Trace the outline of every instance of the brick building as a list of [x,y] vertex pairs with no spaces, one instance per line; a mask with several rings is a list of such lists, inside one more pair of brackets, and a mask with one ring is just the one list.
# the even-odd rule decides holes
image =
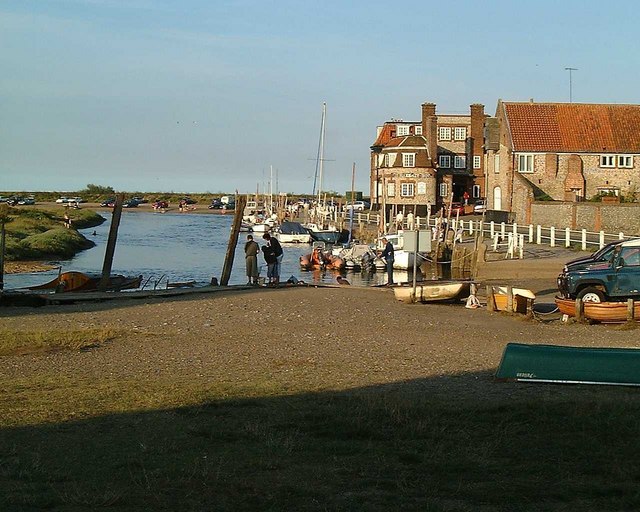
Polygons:
[[486,152],[486,180],[488,209],[514,211],[518,222],[529,221],[531,203],[537,199],[551,199],[563,201],[579,201],[603,194],[637,197],[640,190],[640,105],[513,102],[504,102],[499,99],[496,112],[497,130],[487,135]]
[[439,206],[449,201],[453,195],[453,201],[461,201],[465,192],[472,198],[485,197],[484,159],[483,154],[485,120],[484,105],[472,104],[468,115],[436,114],[436,104],[425,102],[422,106],[421,121],[407,122],[400,120],[391,120],[378,127],[376,140],[371,147],[370,193],[372,203],[378,205],[385,204],[390,207],[411,207],[422,215],[428,207]]

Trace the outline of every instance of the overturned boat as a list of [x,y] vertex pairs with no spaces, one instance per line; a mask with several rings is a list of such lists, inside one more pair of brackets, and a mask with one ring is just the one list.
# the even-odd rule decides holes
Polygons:
[[416,283],[415,292],[412,284],[399,285],[393,287],[395,298],[400,301],[406,303],[422,302],[455,301],[469,297],[471,281],[435,281],[423,281]]
[[[76,271],[61,272],[55,279],[43,284],[26,288],[33,291],[48,290],[56,293],[92,291],[98,290],[98,286],[101,280],[101,275],[87,274]],[[106,291],[117,291],[129,289],[136,289],[140,287],[142,282],[142,275],[134,277],[129,277],[117,274],[109,276],[106,287]]]

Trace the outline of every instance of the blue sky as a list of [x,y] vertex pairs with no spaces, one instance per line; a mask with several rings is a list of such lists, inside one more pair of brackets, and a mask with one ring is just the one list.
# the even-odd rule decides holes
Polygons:
[[2,0],[0,10],[0,190],[78,190],[91,183],[123,190],[194,192],[249,192],[264,188],[273,166],[279,192],[311,193],[323,103],[327,101],[324,189],[342,192],[350,188],[352,164],[356,163],[356,189],[368,192],[369,152],[377,126],[392,118],[419,120],[421,102],[435,102],[440,113],[468,112],[470,103],[484,103],[487,112],[493,115],[498,97],[507,100],[569,101],[569,77],[565,67],[573,67],[573,98],[574,102],[639,103],[639,10],[632,1],[537,1],[533,2],[477,1],[440,2],[405,0],[401,2],[356,1],[259,0]]

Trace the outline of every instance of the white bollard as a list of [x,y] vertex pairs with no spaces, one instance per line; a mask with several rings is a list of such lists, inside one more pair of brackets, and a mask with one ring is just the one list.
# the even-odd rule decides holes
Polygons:
[[500,235],[496,234],[493,237],[493,251],[495,252],[497,251],[499,236]]
[[528,238],[529,243],[533,243],[534,237],[534,227],[531,223],[529,226],[529,240]]
[[586,251],[587,247],[587,231],[586,229],[582,229],[582,250],[585,251]]
[[469,222],[469,226],[468,230],[470,236],[471,235],[474,233],[474,222],[475,221],[471,220]]
[[500,226],[500,232],[502,240],[505,240],[506,238],[506,225],[503,221]]
[[495,233],[495,225],[494,221],[490,221],[490,238],[492,238],[493,240]]
[[571,231],[569,227],[565,228],[565,247],[570,247],[571,239],[570,237]]
[[618,237],[620,240],[624,240],[624,236],[623,232],[619,232]]
[[552,226],[550,228],[550,247],[555,247],[555,228],[556,227]]
[[519,237],[519,259],[523,259],[524,238],[524,234],[520,234]]
[[512,232],[515,238],[518,234],[518,226],[516,222],[514,222],[512,228]]
[[536,228],[536,244],[539,245],[542,243],[542,227],[539,225],[537,225]]
[[604,235],[605,235],[604,231],[600,231],[599,236],[599,248],[601,248],[603,247],[605,243],[605,239]]

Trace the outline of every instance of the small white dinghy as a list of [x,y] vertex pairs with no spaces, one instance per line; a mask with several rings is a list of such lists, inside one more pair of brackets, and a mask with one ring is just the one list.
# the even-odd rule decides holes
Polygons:
[[448,301],[461,299],[469,297],[471,281],[423,281],[416,284],[415,292],[412,284],[404,284],[399,286],[393,287],[395,298],[403,303]]

